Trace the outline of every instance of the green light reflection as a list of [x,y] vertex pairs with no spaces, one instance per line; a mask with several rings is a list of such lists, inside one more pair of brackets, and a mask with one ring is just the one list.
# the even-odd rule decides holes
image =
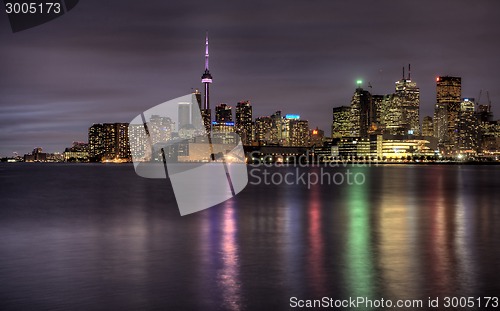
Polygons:
[[374,295],[373,290],[373,277],[374,273],[372,260],[370,235],[369,230],[370,226],[369,203],[367,197],[366,190],[367,184],[363,185],[352,185],[348,187],[348,217],[349,221],[348,226],[348,238],[346,252],[346,277],[349,288],[350,296],[365,297],[373,299]]

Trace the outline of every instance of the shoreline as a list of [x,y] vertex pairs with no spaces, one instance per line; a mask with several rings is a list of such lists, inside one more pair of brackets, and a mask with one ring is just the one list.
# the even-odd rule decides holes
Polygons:
[[[500,165],[500,161],[464,161],[460,162],[446,161],[437,161],[415,162],[411,161],[403,162],[373,161],[345,161],[337,160],[339,161],[317,162],[306,162],[300,163],[290,162],[286,163],[282,162],[268,162],[246,163],[247,166],[262,166],[285,167],[314,167],[327,166],[356,165],[365,165],[369,166],[386,165]],[[32,162],[16,161],[12,162],[6,161],[0,161],[0,164],[15,164],[13,163],[24,164],[83,164],[116,165],[133,164],[133,162],[123,162],[119,163],[115,162]],[[202,163],[205,165],[210,163],[204,162],[177,162],[177,164],[190,165],[188,164],[198,165]],[[159,164],[162,162],[151,162],[154,163]],[[209,162],[212,163],[223,163],[221,162]],[[140,162],[144,164],[148,162]]]

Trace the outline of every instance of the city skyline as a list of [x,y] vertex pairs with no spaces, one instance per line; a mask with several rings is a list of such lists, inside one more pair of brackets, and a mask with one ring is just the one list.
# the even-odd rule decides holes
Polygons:
[[[197,88],[192,94],[199,107],[203,101],[205,107],[201,111],[209,120],[205,120],[205,124],[210,124],[206,131],[223,134],[233,132],[239,133],[245,145],[266,144],[285,146],[310,147],[312,135],[321,131],[321,136],[329,139],[346,138],[355,140],[368,138],[372,135],[388,135],[393,138],[400,136],[412,136],[429,139],[435,139],[438,144],[433,150],[439,149],[442,154],[451,155],[450,151],[454,151],[456,155],[463,152],[471,154],[479,151],[481,121],[493,121],[494,117],[491,111],[491,105],[485,104],[479,105],[473,97],[465,98],[461,96],[461,77],[440,76],[436,78],[437,96],[434,114],[435,123],[432,116],[420,117],[423,121],[419,122],[419,88],[415,82],[411,80],[410,69],[407,77],[403,66],[403,78],[395,82],[395,94],[372,94],[361,87],[362,81],[358,80],[350,105],[333,107],[333,121],[331,129],[331,136],[324,136],[324,130],[308,126],[310,121],[301,119],[299,114],[282,114],[281,108],[269,116],[252,116],[253,107],[249,101],[241,101],[236,104],[235,119],[233,119],[233,106],[221,103],[212,108],[208,107],[208,96],[202,96]],[[107,122],[103,124],[95,123],[88,128],[88,155],[90,159],[95,159],[92,149],[96,142],[94,136],[102,137],[102,155],[109,159],[125,159],[130,157],[129,141],[111,139],[119,132],[128,137],[127,133],[117,129],[102,131],[93,129],[120,126],[128,127],[129,123]],[[175,132],[192,125],[190,104],[181,102],[178,108],[178,124],[174,122],[166,126]],[[456,115],[448,116],[451,120],[444,122],[445,131],[452,133],[457,132],[456,137],[448,140],[448,134],[443,134],[439,122],[442,103],[443,103],[446,116],[450,113],[446,107],[450,103],[456,106]],[[73,140],[73,147],[66,147],[64,153],[72,152],[76,144],[78,153],[84,141]],[[31,154],[27,152],[24,156],[41,154],[43,148],[37,145]],[[208,53],[206,53],[205,72],[203,77],[207,76]],[[105,140],[115,141],[106,147]],[[446,82],[458,80],[457,85]],[[420,133],[429,131],[429,126],[431,134],[425,135]],[[321,142],[320,147],[323,143],[331,144],[331,140]],[[276,131],[275,125],[284,131]],[[295,122],[292,129],[290,121]],[[443,144],[444,139],[449,142]],[[293,129],[297,132],[292,135]],[[489,101],[488,91],[486,95]],[[493,129],[495,133],[499,130]],[[267,137],[261,135],[272,135]]]
[[[151,13],[152,7],[137,12],[131,2],[128,8],[121,6],[115,15],[109,15],[113,3],[99,9],[95,4],[83,3],[69,15],[48,24],[17,34],[9,33],[6,16],[0,17],[0,36],[5,44],[2,48],[0,70],[7,73],[0,78],[1,156],[11,156],[13,151],[23,154],[39,146],[50,152],[62,150],[74,140],[85,140],[86,129],[94,122],[126,122],[144,108],[173,97],[191,92],[191,87],[201,89],[199,74],[202,67],[200,39],[210,30],[211,67],[216,79],[211,87],[212,107],[224,102],[233,107],[242,100],[250,100],[254,110],[254,117],[270,115],[276,110],[300,114],[313,128],[317,126],[328,134],[331,126],[331,108],[348,105],[357,79],[365,81],[364,88],[373,85],[372,94],[387,94],[391,92],[403,66],[412,63],[412,79],[420,86],[420,120],[433,115],[436,95],[435,77],[447,75],[462,77],[463,97],[477,98],[482,88],[483,92],[482,104],[486,102],[484,91],[489,90],[493,105],[493,111],[498,116],[499,79],[489,67],[500,49],[493,39],[499,28],[493,14],[496,4],[488,3],[475,8],[456,4],[452,13],[444,4],[422,5],[392,3],[391,8],[406,12],[401,16],[394,16],[384,11],[382,6],[364,5],[375,14],[351,21],[357,6],[352,4],[325,4],[307,8],[306,12],[315,15],[315,22],[306,25],[311,18],[297,15],[303,8],[300,4],[287,6],[284,16],[274,16],[284,23],[280,26],[273,24],[270,14],[278,12],[279,6],[271,3],[264,13],[242,4],[226,8],[217,2],[205,9],[218,18],[209,20],[202,16],[195,26],[181,28],[200,16],[200,8],[186,4],[171,5],[161,4],[154,9],[173,16],[183,11],[187,21],[173,28],[173,21],[146,24],[145,15],[152,21],[160,21],[160,17]],[[456,24],[452,31],[461,34],[442,37],[444,27],[459,12],[477,20],[473,23]],[[249,23],[229,17],[244,12],[265,18],[259,23]],[[408,45],[398,46],[394,38],[401,30],[408,35]],[[113,21],[135,17],[130,24],[116,26]],[[407,29],[399,30],[396,26],[407,20]],[[365,51],[359,52],[360,43],[368,44]],[[95,23],[88,27],[90,12]],[[393,49],[379,48],[392,42]],[[150,35],[137,37],[136,32]],[[469,43],[474,49],[463,48]]]

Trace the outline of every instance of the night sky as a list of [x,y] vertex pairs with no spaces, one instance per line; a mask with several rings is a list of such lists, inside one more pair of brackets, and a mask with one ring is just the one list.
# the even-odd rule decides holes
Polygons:
[[[402,67],[412,63],[412,79],[418,83],[421,93],[421,117],[432,114],[435,101],[435,78],[439,75],[461,76],[463,97],[478,97],[480,89],[489,90],[496,119],[500,119],[500,79],[498,58],[500,54],[500,1],[332,1],[176,1],[82,0],[73,10],[49,23],[19,33],[12,33],[6,14],[0,12],[0,156],[11,156],[14,151],[23,154],[40,145],[47,152],[62,151],[74,141],[87,141],[87,129],[94,123],[131,121],[137,114],[164,101],[190,93],[193,88],[202,88],[200,80],[204,63],[204,36],[208,29],[210,38],[210,69],[214,79],[211,89],[211,108],[222,101],[234,107],[239,100],[250,100],[254,108],[254,117],[270,114],[277,110],[297,114],[310,121],[310,127],[318,126],[330,135],[331,107],[349,104],[358,79],[372,83],[372,93],[385,94],[393,91],[395,81],[402,77]],[[480,103],[487,102],[484,92]]]

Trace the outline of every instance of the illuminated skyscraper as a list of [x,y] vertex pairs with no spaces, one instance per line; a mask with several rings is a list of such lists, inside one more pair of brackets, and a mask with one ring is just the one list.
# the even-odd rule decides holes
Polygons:
[[94,124],[89,128],[88,135],[88,139],[89,157],[91,160],[98,161],[103,156],[104,152],[104,128],[102,124]]
[[[168,117],[162,117],[158,115],[152,115],[147,123],[148,124],[131,124],[128,128],[129,133],[128,137],[131,151],[134,159],[139,159],[143,161],[158,160],[162,160],[162,155],[159,150],[154,146],[157,144],[166,142],[172,139],[174,135],[178,136],[179,132],[176,132],[176,127],[183,127],[175,123]],[[183,129],[180,130],[181,133],[186,130],[187,125],[185,125]],[[182,115],[182,107],[178,113]]]
[[358,86],[352,98],[351,103],[351,124],[350,135],[354,137],[368,137],[368,132],[370,128],[373,117],[373,113],[375,113],[372,103],[372,98],[370,92],[366,91],[361,88],[361,81],[358,81]]
[[212,122],[212,143],[227,143],[234,142],[236,136],[231,134],[235,132],[235,124],[232,118],[232,107],[231,107],[223,103],[215,107],[215,121]]
[[309,141],[309,128],[307,120],[301,120],[299,115],[288,114],[282,121],[282,133],[283,145],[288,146],[293,146],[300,147],[307,146]]
[[130,159],[130,152],[129,137],[128,133],[129,125],[128,123],[106,123],[104,124],[94,124],[89,129],[89,157],[93,160],[99,161],[101,160]]
[[464,98],[460,104],[459,119],[457,128],[456,141],[457,150],[461,153],[474,154],[477,152],[478,144],[478,122],[477,117],[475,113],[475,102],[473,98]]
[[219,122],[213,121],[212,124],[212,132],[215,133],[234,133],[235,131],[235,126],[234,122]]
[[425,116],[422,123],[422,136],[433,137],[434,137],[434,133],[433,120],[431,116]]
[[300,119],[300,115],[286,115],[285,117],[280,120],[281,126],[281,137],[280,142],[279,140],[280,145],[288,146],[290,145],[290,141],[291,133],[290,134],[291,128],[291,120],[296,120]]
[[149,161],[151,158],[151,150],[149,144],[149,137],[146,133],[145,128],[143,124],[129,124],[129,141],[130,147],[132,154],[133,159],[137,159],[141,161]]
[[[401,109],[401,121],[400,127],[404,129],[405,134],[420,135],[420,131],[419,108],[420,96],[419,89],[416,83],[411,80],[411,73],[409,70],[408,80],[404,75],[404,68],[403,71],[403,79],[396,82],[396,91],[395,93],[399,98]],[[410,65],[409,68],[410,71]]]
[[437,98],[434,117],[434,131],[435,135],[438,139],[438,145],[441,151],[447,154],[453,152],[455,149],[456,137],[461,99],[461,77],[440,76],[436,78],[436,90]]
[[372,122],[372,126],[376,126],[377,128],[381,128],[382,126],[382,119],[381,121],[382,115],[383,101],[385,96],[383,95],[372,95],[372,104],[373,110],[371,124]]
[[290,141],[289,145],[292,146],[300,147],[304,147],[308,145],[310,139],[310,135],[309,124],[307,120],[292,120],[290,126]]
[[215,121],[219,123],[228,122],[233,122],[232,113],[232,107],[224,103],[220,103],[222,104],[217,105],[215,109]]
[[235,125],[233,121],[232,114],[232,108],[226,104],[222,103],[215,107],[215,120],[212,124],[212,133],[231,133],[235,132]]
[[392,135],[401,135],[405,134],[405,129],[403,126],[403,118],[402,99],[399,94],[388,94],[383,96],[381,107],[381,112],[380,121],[385,133]]
[[[487,105],[479,104],[476,113],[476,117],[478,121],[478,126],[479,134],[480,138],[478,143],[479,145],[479,149],[482,153],[498,149],[497,146],[497,141],[500,141],[499,136],[500,138],[500,122],[496,121],[493,121],[493,114],[491,108],[491,104],[490,101]],[[488,102],[489,100],[489,93],[488,95]]]
[[147,125],[150,134],[152,138],[151,144],[154,145],[158,143],[164,142],[168,141],[172,139],[172,132],[175,132],[174,126],[175,126],[174,122],[170,118],[166,117],[162,117],[158,115],[152,115]]
[[250,144],[252,140],[252,107],[249,101],[242,101],[237,103],[236,110],[236,121],[235,125],[236,127],[236,131],[240,136],[244,145]]
[[478,115],[478,119],[482,122],[489,122],[493,121],[493,114],[491,110],[491,105],[479,105],[476,114]]
[[273,120],[272,118],[268,116],[263,116],[265,117],[259,117],[255,119],[255,136],[254,140],[264,145],[270,143],[272,139],[272,134]]
[[309,136],[310,136],[309,146],[315,146],[320,147],[323,145],[324,135],[324,131],[319,129],[318,127],[314,128],[316,129],[310,130]]
[[401,80],[395,82],[395,92],[384,96],[376,95],[372,96],[376,113],[375,118],[372,117],[372,123],[375,122],[384,133],[392,135],[420,135],[421,132],[419,116],[420,100],[420,93],[416,83],[411,80],[411,73],[406,78],[403,67],[403,76]]
[[351,121],[350,117],[351,109],[349,106],[342,106],[333,108],[332,132],[332,138],[337,138],[346,137],[350,136]]
[[209,70],[209,46],[208,33],[206,34],[205,55],[205,70],[201,78],[201,81],[204,85],[204,101],[203,108],[201,112],[207,132],[210,132],[211,124],[210,96],[209,95],[209,87],[212,82],[212,76]]
[[283,122],[283,118],[281,114],[281,111],[277,111],[269,117],[272,119],[271,136],[271,140],[270,142],[274,144],[283,144],[284,140],[286,139],[284,136]]

